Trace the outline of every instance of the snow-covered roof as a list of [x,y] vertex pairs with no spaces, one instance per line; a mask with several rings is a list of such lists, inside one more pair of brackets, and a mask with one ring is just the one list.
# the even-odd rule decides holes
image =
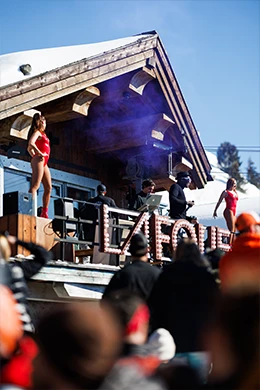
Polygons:
[[[68,64],[113,50],[136,42],[141,39],[154,36],[154,34],[143,34],[130,37],[107,41],[99,43],[60,47],[34,50],[24,51],[2,55],[0,57],[0,87],[8,85],[12,83],[22,81],[27,79]],[[29,76],[25,76],[19,69],[20,65],[30,64],[32,70]]]

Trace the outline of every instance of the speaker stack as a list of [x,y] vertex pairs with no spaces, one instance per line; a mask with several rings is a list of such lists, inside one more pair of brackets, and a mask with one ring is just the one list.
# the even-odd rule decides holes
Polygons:
[[[73,199],[69,198],[60,198],[54,200],[54,212],[55,216],[60,216],[68,218],[74,218],[74,214]],[[68,222],[60,219],[55,218],[52,223],[54,231],[62,233],[62,235],[67,233],[76,231],[77,229],[77,224],[72,222]]]
[[17,191],[15,192],[7,193],[3,194],[3,214],[4,216],[14,214],[21,214],[32,215],[32,194],[30,193],[24,193]]

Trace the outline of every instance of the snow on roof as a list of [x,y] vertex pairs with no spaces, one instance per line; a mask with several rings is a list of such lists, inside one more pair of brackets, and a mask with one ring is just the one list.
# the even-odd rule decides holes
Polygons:
[[[214,180],[206,184],[205,188],[193,190],[185,189],[186,200],[194,200],[195,204],[192,208],[190,208],[187,214],[198,216],[199,222],[206,226],[218,226],[223,228],[227,228],[223,217],[223,213],[225,206],[225,202],[223,201],[218,210],[218,218],[214,219],[212,215],[216,204],[223,190],[226,190],[226,183],[229,177],[229,175],[221,170],[218,165],[217,158],[212,152],[205,151],[212,168],[211,174]],[[243,187],[245,193],[238,191],[237,216],[243,212],[254,211],[259,214],[260,210],[260,190],[255,186],[247,182]],[[169,208],[169,195],[167,191],[160,192],[163,196],[161,204],[162,204]]]
[[[140,35],[113,40],[99,43],[70,46],[24,51],[2,55],[0,57],[0,87],[2,87],[12,83],[26,80],[30,77],[36,76],[46,72],[80,60],[104,53],[105,52],[133,43],[141,39],[154,36],[154,34],[143,34]],[[19,69],[20,66],[25,64],[30,64],[32,69],[32,70],[29,76],[25,76]]]

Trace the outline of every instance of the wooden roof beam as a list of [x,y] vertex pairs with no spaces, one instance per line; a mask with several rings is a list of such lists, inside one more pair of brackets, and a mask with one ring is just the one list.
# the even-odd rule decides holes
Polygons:
[[153,70],[146,67],[143,67],[143,69],[135,74],[132,78],[129,84],[129,88],[142,96],[144,89],[148,83],[156,78],[155,72]]
[[33,109],[30,110],[24,111],[24,113],[17,118],[16,119],[13,123],[10,130],[10,135],[20,139],[27,139],[28,133],[32,122],[32,118],[36,112],[37,113],[41,114],[39,113],[41,112]]
[[92,102],[96,97],[100,96],[100,92],[98,88],[93,86],[89,86],[91,87],[88,87],[76,97],[74,104],[73,102],[72,110],[85,116],[87,116],[89,108]]
[[104,141],[101,139],[94,139],[94,140],[93,144],[88,145],[86,149],[88,153],[89,152],[93,153],[102,154],[121,150],[122,149],[128,149],[136,147],[141,146],[145,143],[143,138],[137,138],[133,139],[132,135],[128,133],[123,135],[125,136],[121,137],[119,142],[118,138],[110,141]]
[[[146,135],[159,140],[162,141],[166,132],[171,126],[175,125],[174,121],[165,114],[163,112],[158,114],[149,115],[138,118],[134,118],[129,120],[118,121],[112,124],[104,123],[104,126],[100,127],[92,127],[89,132],[97,133],[104,137],[117,132],[120,133],[124,128],[124,132],[131,132],[132,136],[138,132],[143,135],[146,134]],[[169,132],[173,139],[173,132]]]
[[95,57],[88,59],[84,59],[72,64],[67,65],[57,70],[51,71],[41,75],[33,77],[23,82],[12,84],[1,89],[0,108],[0,120],[28,109],[36,107],[40,105],[72,93],[121,75],[141,68],[145,66],[147,58],[153,57],[157,40],[157,36],[142,40],[139,45],[131,44],[121,49],[116,49]]
[[[117,125],[105,128],[96,129],[92,129],[88,132],[87,145],[88,143],[87,150],[93,152],[104,153],[107,151],[114,151],[129,148],[147,144],[146,143],[155,139],[163,141],[165,132],[175,123],[171,119],[164,114],[157,114],[118,123]],[[124,144],[127,139],[128,146]],[[172,135],[173,131],[169,134]]]
[[166,132],[168,128],[174,124],[176,123],[170,119],[166,114],[162,114],[162,118],[157,122],[155,124],[151,132],[151,137],[161,141],[165,140],[164,139],[165,132]]

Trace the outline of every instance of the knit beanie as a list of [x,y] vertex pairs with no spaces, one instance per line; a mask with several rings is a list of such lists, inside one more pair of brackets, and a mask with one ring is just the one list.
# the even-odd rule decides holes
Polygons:
[[133,236],[130,243],[129,251],[133,257],[140,257],[145,255],[147,252],[148,242],[146,238],[142,233],[138,233]]
[[148,340],[148,344],[152,349],[153,353],[157,356],[158,356],[161,361],[167,361],[171,360],[174,356],[175,355],[176,347],[174,340],[169,331],[163,328],[159,328],[152,333]]

